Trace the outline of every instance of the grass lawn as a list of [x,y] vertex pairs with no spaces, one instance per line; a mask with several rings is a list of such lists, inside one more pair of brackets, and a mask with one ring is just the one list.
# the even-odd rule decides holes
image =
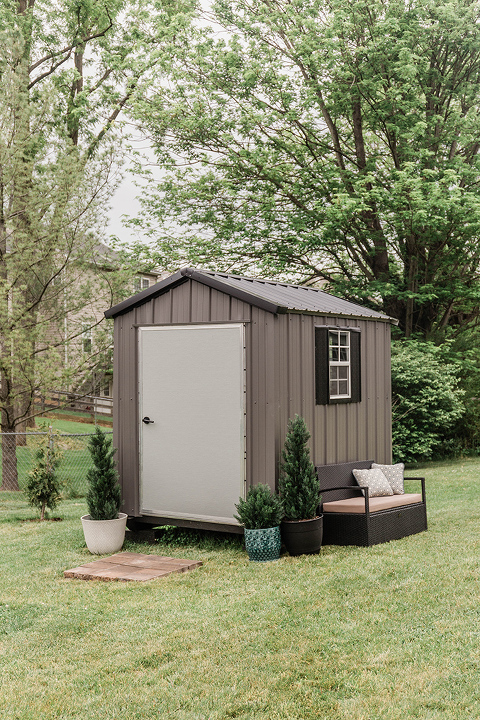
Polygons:
[[469,720],[480,717],[480,600],[480,502],[478,496],[480,459],[426,466],[429,532],[372,548],[324,546],[319,556],[287,557],[270,564],[249,563],[239,541],[168,530],[158,546],[126,544],[125,549],[203,560],[202,569],[144,583],[109,583],[63,579],[63,570],[92,559],[85,547],[79,517],[86,511],[82,500],[66,500],[57,510],[63,522],[30,522],[33,512],[18,494],[0,494],[0,658],[1,670],[0,717],[10,720],[90,719],[167,720],[369,720],[442,719]]
[[[51,425],[55,431],[63,433],[81,434],[90,433],[95,431],[95,427],[94,423],[85,423],[51,417],[45,418],[36,419],[37,429],[38,430],[42,429]],[[103,427],[100,429],[107,431],[112,428]]]

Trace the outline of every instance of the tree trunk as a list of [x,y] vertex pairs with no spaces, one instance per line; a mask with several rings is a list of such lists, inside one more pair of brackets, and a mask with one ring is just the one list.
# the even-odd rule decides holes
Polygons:
[[2,483],[0,490],[7,491],[19,491],[17,463],[16,450],[16,437],[14,433],[10,431],[11,432],[2,432],[2,439],[1,443],[2,453]]

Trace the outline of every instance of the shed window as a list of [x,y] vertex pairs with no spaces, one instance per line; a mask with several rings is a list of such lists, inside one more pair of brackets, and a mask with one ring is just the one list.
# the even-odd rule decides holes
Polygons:
[[329,395],[330,399],[345,398],[350,398],[350,332],[346,331],[329,330]]
[[315,327],[315,370],[316,392],[316,404],[352,403],[361,401],[360,386],[360,331],[351,328],[345,329],[339,328]]

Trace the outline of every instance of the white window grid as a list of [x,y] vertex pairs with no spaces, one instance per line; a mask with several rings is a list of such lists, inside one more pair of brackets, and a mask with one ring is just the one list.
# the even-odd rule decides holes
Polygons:
[[331,399],[351,398],[351,359],[350,334],[348,331],[334,330],[329,330],[329,395]]
[[150,287],[150,281],[148,277],[139,275],[134,278],[134,292],[139,292]]
[[84,353],[89,354],[92,352],[92,327],[90,323],[82,323],[82,348]]

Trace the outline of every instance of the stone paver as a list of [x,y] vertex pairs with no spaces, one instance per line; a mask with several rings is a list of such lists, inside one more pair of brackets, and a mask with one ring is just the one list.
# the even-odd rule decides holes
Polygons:
[[64,571],[64,577],[86,580],[97,579],[107,581],[115,580],[124,581],[145,581],[160,577],[163,577],[175,572],[185,572],[200,567],[203,562],[155,555],[151,555],[128,552],[123,552],[95,561],[89,562],[75,568]]

